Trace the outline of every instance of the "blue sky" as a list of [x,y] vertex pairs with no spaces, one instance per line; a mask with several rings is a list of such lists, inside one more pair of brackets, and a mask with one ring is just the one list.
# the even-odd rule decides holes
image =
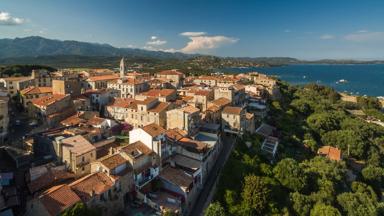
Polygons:
[[37,35],[49,38],[65,40],[74,40],[103,43],[107,43],[117,47],[131,47],[155,50],[178,51],[189,53],[200,53],[224,56],[247,56],[251,57],[268,56],[285,56],[306,59],[336,58],[371,59],[384,59],[384,1],[380,0],[359,1],[355,0],[255,0],[251,1],[203,0],[139,0],[135,1],[125,0],[67,0],[63,1],[55,0],[0,0],[0,38],[10,38]]

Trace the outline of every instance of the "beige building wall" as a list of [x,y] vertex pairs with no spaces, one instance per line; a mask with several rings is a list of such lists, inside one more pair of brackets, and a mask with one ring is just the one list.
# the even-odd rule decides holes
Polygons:
[[9,119],[8,106],[8,99],[6,98],[2,99],[0,99],[0,138],[6,136],[8,132]]
[[214,98],[215,100],[221,98],[226,98],[230,100],[231,101],[233,101],[234,97],[234,90],[232,88],[228,87],[217,87],[216,89],[215,87],[214,94]]
[[73,79],[69,79],[67,80],[52,80],[52,90],[53,94],[69,94],[73,97],[75,96],[79,96],[81,93],[81,85],[79,81],[80,80]]
[[81,155],[77,155],[77,154],[72,152],[67,148],[64,146],[62,146],[62,152],[63,156],[62,159],[65,164],[66,164],[67,168],[77,176],[82,176],[91,173],[91,162],[97,161],[96,160],[96,149]]
[[241,128],[241,115],[232,114],[222,113],[222,117],[223,125],[227,125],[232,129],[240,130]]

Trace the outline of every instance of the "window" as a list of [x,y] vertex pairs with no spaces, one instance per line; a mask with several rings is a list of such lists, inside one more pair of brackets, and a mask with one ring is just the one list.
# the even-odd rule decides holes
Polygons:
[[85,160],[84,155],[82,158],[82,162],[86,161]]

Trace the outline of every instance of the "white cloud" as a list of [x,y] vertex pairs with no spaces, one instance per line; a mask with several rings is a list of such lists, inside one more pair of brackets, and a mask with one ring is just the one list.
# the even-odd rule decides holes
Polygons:
[[180,49],[168,48],[164,48],[162,45],[166,44],[168,41],[160,39],[158,36],[151,36],[149,41],[146,42],[145,46],[141,47],[144,49],[153,51],[174,52],[196,53],[199,52],[217,48],[224,45],[236,43],[239,39],[224,36],[220,35],[216,36],[210,36],[203,32],[184,32],[179,34],[189,38],[190,40],[184,47]]
[[345,35],[344,38],[345,39],[349,41],[360,42],[367,42],[380,41],[384,41],[384,32],[372,32],[364,31],[366,32],[358,31],[357,33],[353,33]]
[[149,41],[145,43],[150,46],[160,46],[166,44],[167,42],[166,40],[162,40],[160,39],[156,36],[151,36]]
[[193,37],[206,35],[206,32],[183,32],[181,33],[180,34],[180,35],[189,37]]
[[333,39],[336,37],[330,34],[323,34],[325,35],[322,35],[321,34],[320,39],[327,40]]
[[182,52],[191,53],[212,49],[220,47],[224,45],[236,43],[239,39],[223,36],[191,36],[188,38],[192,41],[189,41],[185,47],[181,49]]
[[168,42],[164,40],[160,40],[158,39],[156,40],[152,40],[147,42],[147,46],[148,45],[160,46],[163,45],[167,43]]
[[365,33],[369,31],[362,29],[364,30],[360,30],[357,32],[361,33]]
[[179,50],[173,48],[165,49],[157,47],[151,46],[147,46],[149,45],[142,47],[143,49],[152,51],[156,51],[171,52],[179,52]]
[[293,32],[289,29],[284,30],[285,33],[288,33]]
[[16,17],[12,17],[8,12],[1,12],[0,10],[0,25],[19,25],[25,23],[25,19]]

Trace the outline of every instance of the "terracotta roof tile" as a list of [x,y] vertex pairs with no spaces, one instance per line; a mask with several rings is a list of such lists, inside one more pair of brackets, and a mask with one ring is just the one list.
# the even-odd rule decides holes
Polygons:
[[109,105],[107,106],[113,107],[128,108],[130,104],[134,102],[135,100],[131,98],[114,98],[113,102]]
[[39,94],[52,93],[52,87],[37,87],[31,86],[27,88],[20,91],[21,94],[24,95],[35,94]]
[[100,117],[94,116],[94,117],[88,120],[87,124],[91,125],[93,126],[98,125],[104,122],[106,119]]
[[152,112],[159,113],[163,111],[167,110],[170,104],[166,102],[159,102],[157,105],[148,110],[148,112]]
[[327,157],[331,160],[340,161],[342,157],[341,152],[338,148],[330,146],[324,146],[318,149],[318,154],[323,155]]
[[191,151],[196,152],[204,152],[206,151],[208,147],[205,143],[185,137],[184,137],[180,139],[178,143],[179,144],[184,147]]
[[69,126],[80,125],[78,124],[83,123],[87,121],[83,119],[78,116],[78,114],[74,114],[76,115],[73,115],[67,118],[60,122],[60,123],[65,126]]
[[186,174],[183,170],[179,169],[173,168],[169,166],[169,167],[164,168],[161,172],[159,176],[164,179],[180,187],[185,191],[188,189],[193,182],[193,177]]
[[116,80],[120,78],[116,75],[102,75],[100,76],[93,76],[88,78],[88,81],[99,81]]
[[50,95],[39,98],[33,99],[31,102],[36,105],[39,106],[48,106],[52,104],[62,100],[63,99],[67,97],[67,95],[57,94],[52,94],[54,95]]
[[143,127],[142,129],[146,132],[153,137],[155,137],[161,134],[163,134],[167,131],[165,129],[158,125],[154,123],[150,124],[149,124]]
[[153,97],[160,97],[160,96],[164,97],[169,96],[173,94],[176,94],[176,90],[174,89],[152,89],[150,90],[142,93],[143,95]]
[[186,106],[180,109],[184,111],[183,112],[191,114],[193,113],[200,112],[200,109],[197,108],[193,106],[190,105]]
[[81,135],[77,135],[75,136],[63,139],[60,141],[63,143],[64,147],[68,148],[70,151],[79,155],[81,155],[96,149],[91,143],[82,136]]
[[134,159],[135,158],[139,156],[141,156],[141,154],[146,155],[151,155],[155,153],[148,147],[143,143],[141,141],[137,141],[137,142],[132,143],[128,145],[124,146],[120,149],[123,153],[124,152],[128,155]]
[[229,99],[221,97],[222,98],[219,98],[210,102],[210,103],[215,105],[219,107],[221,107],[231,104],[231,101]]
[[240,107],[227,106],[223,109],[222,113],[237,115],[240,115],[242,110],[242,108]]
[[188,133],[184,130],[182,130],[178,128],[173,128],[175,129],[170,129],[165,132],[166,136],[170,139],[175,140],[173,141],[177,141],[183,138],[184,137],[186,137]]
[[74,182],[69,185],[72,189],[72,190],[76,192],[81,199],[85,202],[89,201],[94,195],[100,195],[106,191],[113,187],[114,183],[111,178],[106,174],[103,172],[99,172],[91,174],[90,174]]
[[114,154],[116,155],[109,156],[101,160],[100,163],[101,163],[106,167],[109,169],[113,169],[125,163],[127,163],[127,160],[123,158],[120,154]]
[[44,193],[40,198],[41,202],[49,213],[49,214],[53,216],[58,215],[75,204],[81,201],[80,197],[74,192],[71,189],[68,185],[60,185],[58,186],[52,187],[52,188],[44,192]]

